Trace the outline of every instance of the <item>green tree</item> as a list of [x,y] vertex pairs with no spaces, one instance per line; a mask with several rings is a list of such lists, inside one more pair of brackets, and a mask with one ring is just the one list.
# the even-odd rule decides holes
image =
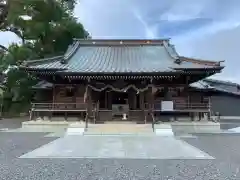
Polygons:
[[74,0],[9,0],[2,4],[3,9],[0,15],[0,31],[9,31],[17,35],[21,40],[22,44],[13,44],[7,48],[0,46],[2,49],[0,56],[0,69],[3,71],[11,67],[16,67],[10,69],[7,75],[7,81],[5,85],[5,97],[7,97],[8,101],[12,101],[17,94],[17,101],[29,102],[31,97],[30,88],[36,81],[34,78],[23,72],[19,71],[18,66],[25,60],[35,59],[63,54],[72,42],[74,38],[88,38],[89,36],[81,23],[80,24],[73,15],[73,11],[76,1]]

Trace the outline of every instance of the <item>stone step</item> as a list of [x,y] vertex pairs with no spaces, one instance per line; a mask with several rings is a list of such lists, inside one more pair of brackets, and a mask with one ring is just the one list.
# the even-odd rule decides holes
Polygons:
[[104,132],[108,133],[106,132],[112,133],[116,132],[117,133],[122,133],[120,132],[125,133],[142,133],[140,132],[145,133],[153,132],[153,130],[151,129],[142,130],[134,129],[129,130],[117,129],[89,129],[86,131],[90,132],[99,133]]
[[91,134],[91,133],[98,134],[96,133],[103,134],[108,134],[106,133],[112,134],[131,133],[135,134],[142,133],[152,133],[153,131],[151,126],[144,124],[145,125],[133,124],[102,124],[96,125],[96,124],[94,125],[90,125],[87,131],[87,132]]

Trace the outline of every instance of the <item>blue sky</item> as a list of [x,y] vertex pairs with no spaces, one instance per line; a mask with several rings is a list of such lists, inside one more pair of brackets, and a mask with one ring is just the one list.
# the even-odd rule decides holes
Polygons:
[[[94,38],[148,38],[152,39],[166,37],[170,37],[175,45],[179,54],[187,56],[210,60],[225,60],[225,70],[220,74],[214,77],[233,81],[240,82],[240,74],[239,70],[240,62],[238,53],[240,45],[240,0],[200,0],[196,1],[192,0],[80,0],[80,2],[76,7],[75,14]],[[7,44],[18,39],[9,33],[4,33],[4,37],[0,33],[0,43]]]

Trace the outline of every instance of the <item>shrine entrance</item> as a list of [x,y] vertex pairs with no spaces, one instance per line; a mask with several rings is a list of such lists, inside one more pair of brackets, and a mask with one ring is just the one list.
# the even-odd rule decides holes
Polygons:
[[112,104],[128,104],[128,93],[124,92],[116,92],[112,91]]
[[112,94],[112,117],[114,121],[114,119],[121,120],[127,120],[129,115],[129,110],[128,93],[126,92],[117,92],[113,91]]

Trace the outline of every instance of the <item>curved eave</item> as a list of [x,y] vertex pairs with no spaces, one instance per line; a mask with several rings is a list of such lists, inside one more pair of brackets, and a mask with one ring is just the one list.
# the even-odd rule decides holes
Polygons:
[[223,69],[224,67],[225,66],[220,66],[216,67],[217,66],[213,67],[209,67],[195,68],[172,68],[175,70],[190,71],[211,71],[215,70],[219,71]]
[[34,60],[29,60],[23,61],[22,65],[28,67],[26,66],[34,65],[43,64],[50,61],[50,62],[53,61],[58,61],[64,58],[64,56],[62,55],[58,56],[57,56],[46,58]]
[[225,61],[215,61],[200,59],[187,57],[183,56],[179,56],[179,58],[181,61],[190,62],[202,65],[211,66],[218,66],[223,67],[220,63]]
[[29,71],[37,71],[42,72],[47,71],[45,72],[50,71],[57,71],[55,72],[59,71],[63,71],[68,69],[51,68],[45,68],[47,69],[42,68],[38,68],[28,67],[21,66],[23,67],[18,67],[22,70]]
[[136,76],[140,75],[144,76],[161,75],[174,75],[182,73],[182,71],[174,70],[172,71],[156,72],[71,72],[61,71],[57,71],[56,74],[69,75],[76,75],[89,76],[93,75],[102,76],[107,76],[105,75],[112,76],[126,76],[130,75],[131,76],[136,75]]

